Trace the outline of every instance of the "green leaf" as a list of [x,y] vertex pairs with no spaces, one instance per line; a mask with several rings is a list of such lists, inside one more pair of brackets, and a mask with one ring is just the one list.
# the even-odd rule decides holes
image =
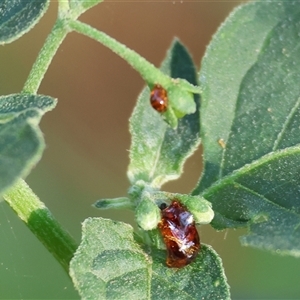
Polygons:
[[180,269],[170,269],[165,266],[165,251],[151,250],[152,257],[148,255],[136,241],[132,227],[126,224],[100,218],[89,218],[84,221],[83,226],[82,242],[70,264],[70,274],[77,289],[83,299],[140,299],[213,299],[229,299],[229,291],[219,256],[209,247],[204,245],[196,261],[187,267]]
[[243,238],[241,243],[288,254],[300,256],[300,192],[299,186],[300,112],[300,57],[299,53],[300,9],[298,2],[288,1],[286,2],[255,2],[240,7],[229,17],[214,37],[203,60],[200,75],[202,87],[201,126],[205,165],[204,175],[194,193],[199,194],[212,203],[215,214],[213,225],[218,229],[249,225],[251,234]]
[[36,25],[47,9],[49,5],[49,0],[28,0],[24,1],[16,0],[0,0],[0,44],[3,44],[11,42],[17,39],[27,32],[35,25]]
[[[167,181],[177,179],[181,174],[184,161],[189,157],[200,143],[199,134],[199,116],[198,109],[194,114],[188,115],[179,120],[177,128],[173,129],[164,122],[159,113],[154,110],[150,105],[150,92],[148,87],[142,91],[130,120],[130,130],[132,137],[132,141],[130,153],[130,163],[128,172],[128,176],[132,184],[139,180],[152,184],[152,186],[159,187]],[[161,70],[174,78],[178,77],[183,78],[193,84],[196,84],[196,71],[189,53],[179,41],[175,41],[169,50],[167,56],[162,65]],[[194,98],[197,104],[197,109],[199,106],[199,96],[194,94]]]
[[103,2],[103,0],[69,0],[70,6],[71,9],[74,17],[76,18],[86,11],[99,3]]
[[42,134],[38,126],[39,121],[44,113],[52,109],[55,105],[56,101],[51,97],[40,95],[34,95],[12,94],[14,95],[2,96],[0,98],[0,184],[0,194],[15,182],[19,177],[27,175],[32,168],[40,159],[44,146]]

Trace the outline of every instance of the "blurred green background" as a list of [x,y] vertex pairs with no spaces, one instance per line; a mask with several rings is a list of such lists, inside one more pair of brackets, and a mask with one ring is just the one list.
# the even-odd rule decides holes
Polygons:
[[[90,206],[99,198],[126,196],[128,185],[126,173],[130,143],[128,121],[138,95],[144,85],[142,79],[125,62],[103,46],[85,37],[71,33],[59,49],[45,77],[39,92],[56,97],[59,101],[56,109],[45,116],[41,124],[47,146],[42,160],[27,178],[27,182],[69,232],[79,241],[81,221],[90,216],[100,216],[132,223],[133,214],[126,211],[98,211]],[[158,67],[174,36],[179,37],[192,53],[195,62],[198,67],[206,47],[217,28],[234,7],[242,1],[144,1],[105,1],[82,16],[82,20],[105,32],[139,53]],[[5,203],[0,202],[0,299],[79,299],[69,278],[58,264]],[[238,236],[246,231],[228,231],[217,233],[208,226],[199,228],[202,242],[213,246],[222,258],[231,289],[233,299],[300,299],[300,260],[294,258],[277,256],[251,248],[243,248],[239,245]],[[38,25],[30,32],[15,42],[0,48],[0,94],[16,93],[21,90],[30,69],[55,19],[57,8],[57,1],[52,1],[49,10]],[[165,185],[163,189],[169,191],[187,193],[195,186],[201,171],[201,151],[199,150],[186,164],[184,174],[181,179]]]

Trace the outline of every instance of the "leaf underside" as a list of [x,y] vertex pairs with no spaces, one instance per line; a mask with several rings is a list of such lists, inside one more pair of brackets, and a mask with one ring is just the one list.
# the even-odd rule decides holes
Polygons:
[[200,75],[200,82],[203,89],[201,109],[201,133],[204,149],[205,170],[201,180],[194,192],[203,196],[212,203],[216,216],[213,222],[214,227],[221,229],[230,227],[249,226],[250,234],[241,238],[242,244],[267,249],[279,253],[300,256],[300,118],[300,38],[300,8],[297,1],[285,2],[256,2],[239,7],[226,21],[214,37],[203,60]]
[[2,96],[0,98],[0,184],[0,195],[20,177],[26,176],[40,158],[44,145],[42,134],[38,126],[39,121],[44,113],[52,109],[55,106],[56,100],[50,97],[41,95],[32,95],[12,94],[14,95]]
[[135,240],[133,229],[130,225],[101,218],[90,218],[85,220],[83,224],[82,241],[70,265],[70,274],[81,296],[85,299],[163,299],[229,299],[229,289],[226,283],[222,268],[221,262],[216,253],[208,246],[203,245],[200,253],[195,262],[182,269],[170,269],[165,266],[165,251],[151,249],[150,257]]
[[0,3],[0,44],[3,44],[11,42],[17,39],[30,30],[39,20],[42,17],[49,5],[49,0],[28,0],[24,1],[16,0],[2,0]]
[[[140,96],[130,119],[130,131],[132,138],[130,154],[130,164],[128,170],[128,176],[131,182],[134,183],[139,180],[143,180],[157,187],[170,180],[177,179],[182,172],[183,164],[185,160],[189,157],[198,146],[200,142],[199,133],[199,96],[195,94],[194,98],[197,104],[197,111],[193,114],[188,115],[179,120],[177,128],[173,129],[163,120],[161,115],[153,109],[150,104],[150,92],[148,87],[142,91]],[[196,70],[192,60],[187,50],[179,41],[175,40],[170,48],[164,61],[161,67],[162,71],[174,78],[183,78],[195,85],[196,83]]]

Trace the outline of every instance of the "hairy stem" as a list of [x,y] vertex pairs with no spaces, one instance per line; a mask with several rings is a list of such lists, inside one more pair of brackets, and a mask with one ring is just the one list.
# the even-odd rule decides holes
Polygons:
[[68,270],[70,261],[74,254],[77,247],[76,243],[69,233],[65,231],[53,216],[49,210],[33,192],[24,180],[20,179],[10,190],[3,195],[4,198],[8,203],[36,236],[53,255],[68,273]]
[[149,83],[153,83],[160,82],[162,85],[164,82],[168,82],[172,79],[163,73],[152,64],[142,57],[137,53],[111,37],[104,33],[92,27],[77,20],[70,20],[69,23],[70,28],[77,32],[87,36],[101,43],[117,54],[129,63],[134,69],[138,71],[145,81]]
[[27,93],[36,94],[38,89],[51,62],[60,45],[64,39],[68,32],[67,25],[66,27],[63,20],[57,19],[51,32],[47,38],[45,43],[42,48],[33,66],[25,84],[22,91],[23,93]]
[[60,13],[68,11],[70,7],[69,2],[69,0],[58,0],[59,7],[59,11]]

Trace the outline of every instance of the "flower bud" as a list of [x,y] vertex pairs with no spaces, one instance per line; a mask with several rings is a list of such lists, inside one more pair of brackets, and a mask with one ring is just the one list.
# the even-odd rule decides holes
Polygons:
[[188,201],[186,205],[190,212],[194,215],[194,219],[197,225],[198,224],[208,224],[213,220],[214,216],[214,212],[211,207],[211,203],[206,200],[202,197],[198,196],[192,198]]
[[161,218],[161,214],[160,210],[156,204],[151,200],[150,195],[149,193],[145,192],[144,192],[142,196],[142,198],[136,208],[135,212],[136,220],[139,226],[144,230],[151,230],[156,228],[158,223],[159,223]]
[[192,212],[196,224],[209,224],[212,220],[214,217],[214,212],[211,207],[211,203],[204,199],[203,197],[199,196],[186,195],[178,194],[173,194],[173,197],[178,199],[181,203],[185,205],[191,214]]

